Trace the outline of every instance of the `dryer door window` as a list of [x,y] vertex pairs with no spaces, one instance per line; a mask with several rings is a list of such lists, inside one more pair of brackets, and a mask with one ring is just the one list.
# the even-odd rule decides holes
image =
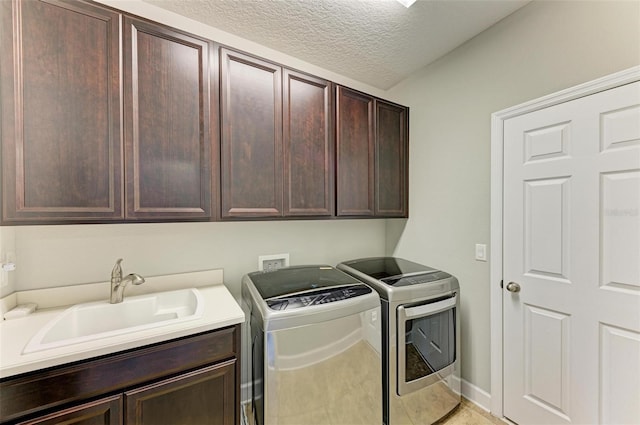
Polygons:
[[456,359],[456,309],[457,295],[440,301],[408,307],[400,306],[398,312],[398,395],[402,395],[424,387],[444,378],[449,374]]

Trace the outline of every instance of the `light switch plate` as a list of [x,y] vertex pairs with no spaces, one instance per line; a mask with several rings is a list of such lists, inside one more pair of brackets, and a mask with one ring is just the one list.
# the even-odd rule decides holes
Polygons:
[[487,260],[487,246],[484,244],[476,244],[475,247],[475,259],[478,261],[482,261],[486,262]]

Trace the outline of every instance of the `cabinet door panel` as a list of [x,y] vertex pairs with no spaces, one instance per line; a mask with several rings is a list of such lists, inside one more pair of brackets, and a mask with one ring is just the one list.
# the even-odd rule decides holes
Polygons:
[[162,26],[127,18],[125,22],[125,134],[127,173],[127,218],[206,218],[210,216],[211,170],[211,150],[209,79],[209,45],[207,41],[168,29]]
[[374,98],[342,87],[338,87],[337,96],[337,216],[369,216],[374,215]]
[[222,128],[221,151],[221,202],[223,218],[266,216],[281,216],[283,187],[282,178],[282,96],[281,67],[267,62],[222,48],[220,52],[221,58],[221,122]]
[[333,171],[334,157],[333,104],[332,87],[330,82],[284,69],[284,100],[283,104],[284,130],[283,138],[285,159],[284,172],[284,215],[289,216],[301,216],[305,215],[328,216],[333,214],[334,204]]
[[114,396],[55,412],[51,414],[23,422],[19,422],[20,425],[58,425],[62,424],[67,425],[119,425],[123,423],[122,418],[122,403],[123,397],[119,395]]
[[2,29],[1,64],[3,192],[3,223],[48,221],[109,220],[122,218],[122,181],[119,58],[120,14],[87,3],[50,1],[0,2],[0,17]]
[[186,424],[203,424],[232,425],[236,423],[236,403],[240,403],[235,398],[235,369],[236,365],[235,359],[224,363],[212,366],[166,380],[141,388],[130,391],[125,393],[125,406],[126,424],[131,425]]
[[376,195],[375,212],[376,216],[407,217],[407,193],[408,133],[407,108],[398,105],[376,100]]

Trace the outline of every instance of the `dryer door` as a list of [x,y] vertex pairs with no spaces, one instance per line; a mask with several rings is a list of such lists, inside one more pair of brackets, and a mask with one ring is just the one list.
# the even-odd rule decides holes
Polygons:
[[453,370],[453,365],[456,360],[456,319],[457,293],[452,296],[435,302],[428,302],[411,307],[399,306],[397,310],[398,318],[398,387],[398,395],[403,395],[432,384],[451,374]]

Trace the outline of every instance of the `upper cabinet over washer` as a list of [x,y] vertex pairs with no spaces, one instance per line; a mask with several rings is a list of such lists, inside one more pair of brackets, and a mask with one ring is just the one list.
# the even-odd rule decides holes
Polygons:
[[334,149],[332,84],[328,81],[284,68],[276,64],[221,47],[220,51],[221,77],[221,192],[222,218],[315,216],[331,216],[333,212],[333,161]]
[[278,65],[221,47],[220,54],[221,142],[221,196],[222,218],[237,217],[282,217],[282,69]]
[[334,101],[333,84],[328,81],[284,68],[283,78],[284,86],[283,109],[284,173],[284,216],[332,216],[334,212],[335,197],[334,182],[334,162],[335,150],[334,127]]

